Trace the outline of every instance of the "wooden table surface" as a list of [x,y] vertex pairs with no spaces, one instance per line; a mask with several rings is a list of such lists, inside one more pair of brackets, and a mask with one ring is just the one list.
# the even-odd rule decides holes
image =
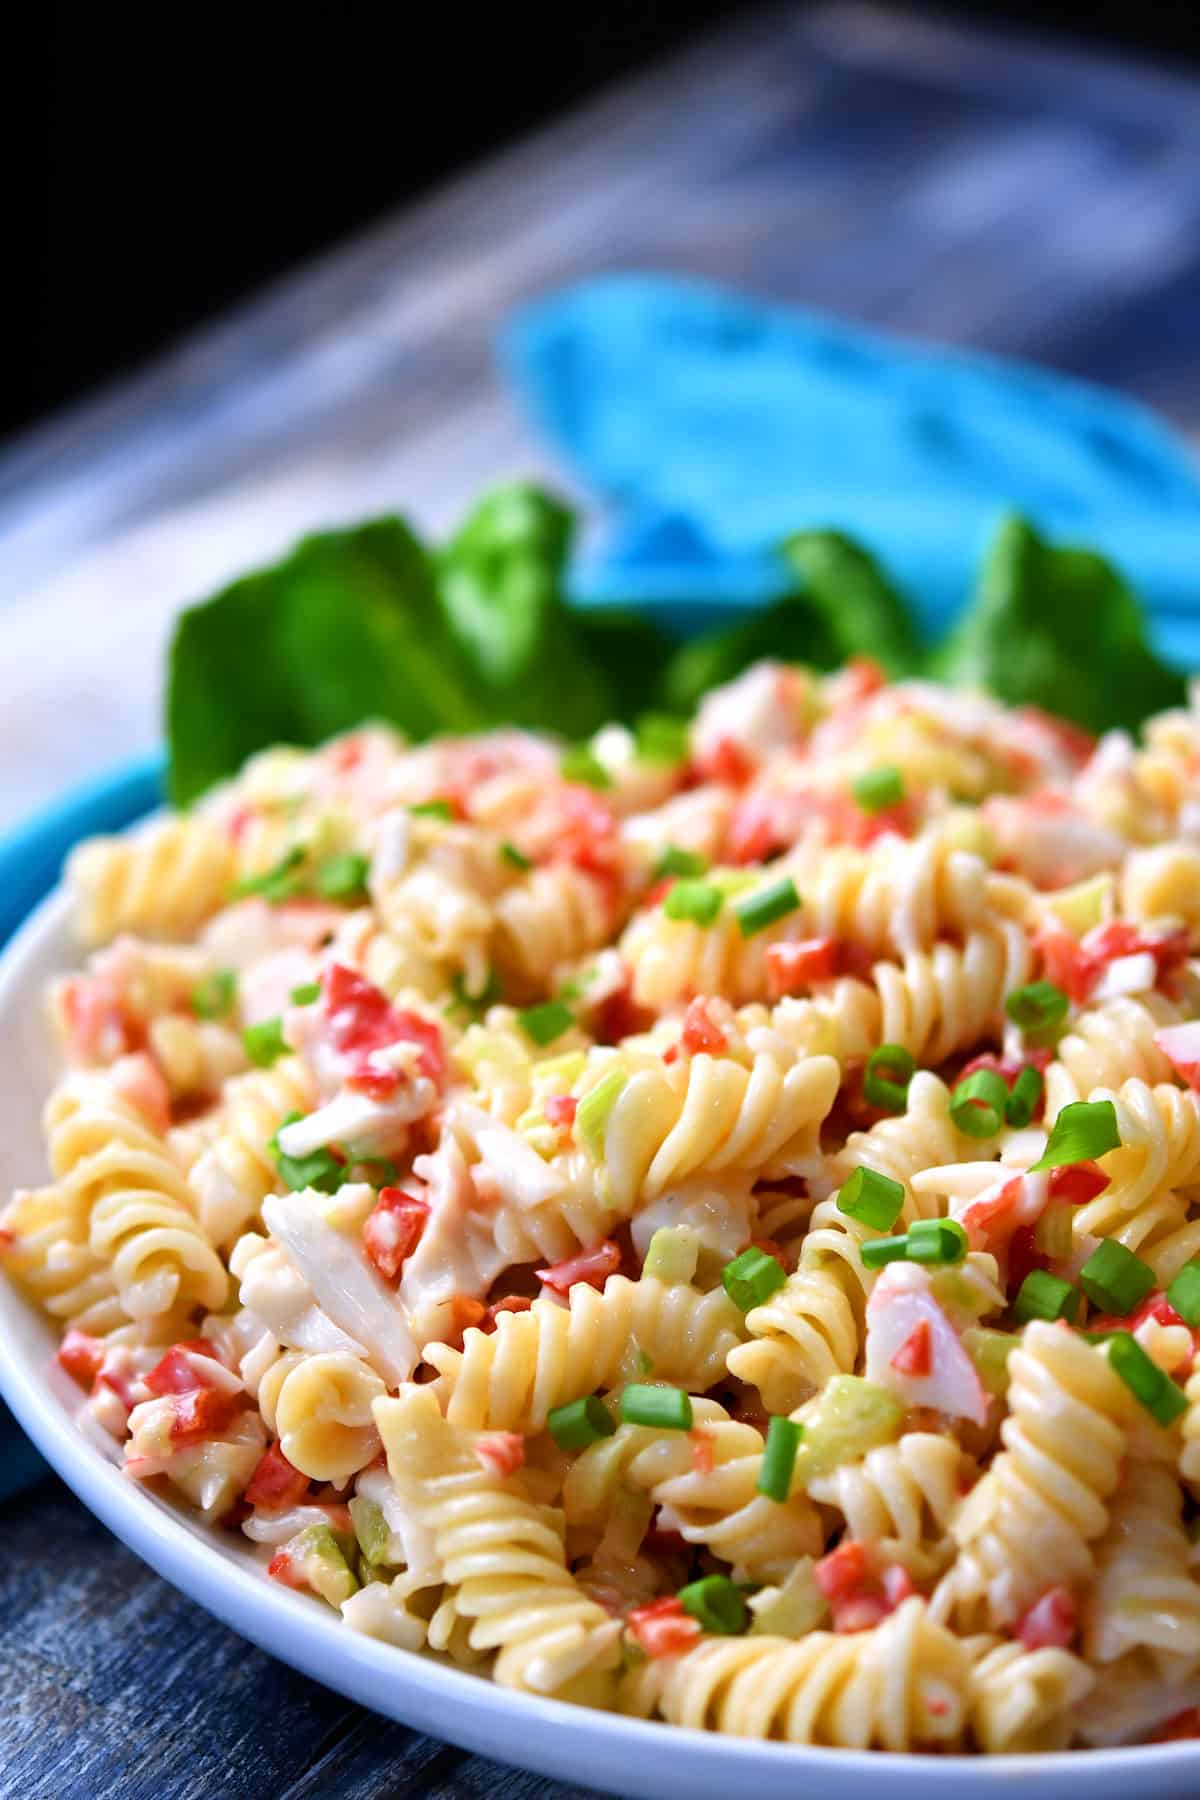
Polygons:
[[[749,11],[733,30],[640,77],[282,286],[95,403],[40,430],[0,458],[1,628],[6,648],[0,826],[64,784],[156,740],[159,651],[174,608],[315,525],[398,506],[433,528],[447,525],[481,484],[504,473],[556,473],[523,424],[489,360],[495,324],[516,302],[579,275],[629,266],[693,272],[911,333],[1020,355],[1123,386],[1200,435],[1200,86],[1185,76],[844,3],[802,13]],[[300,1800],[300,1796],[566,1796],[572,1791],[505,1770],[363,1713],[252,1649],[144,1569],[54,1481],[1,1509],[0,1647],[7,1727],[0,1735],[0,1795],[23,1799]]]

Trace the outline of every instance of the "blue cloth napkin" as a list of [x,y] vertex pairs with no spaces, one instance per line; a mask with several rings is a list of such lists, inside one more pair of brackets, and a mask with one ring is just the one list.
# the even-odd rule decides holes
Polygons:
[[940,632],[963,603],[984,542],[1005,508],[1022,510],[1054,537],[1102,549],[1122,568],[1147,601],[1160,649],[1183,666],[1200,666],[1200,473],[1185,444],[1148,411],[1116,393],[1021,364],[906,342],[810,313],[769,305],[699,283],[630,274],[593,280],[534,302],[514,318],[502,341],[503,360],[537,422],[584,482],[613,509],[612,529],[603,554],[580,563],[573,578],[578,599],[655,603],[718,596],[751,604],[780,591],[786,581],[770,547],[796,528],[830,526],[842,528],[875,552],[908,596],[926,632]]

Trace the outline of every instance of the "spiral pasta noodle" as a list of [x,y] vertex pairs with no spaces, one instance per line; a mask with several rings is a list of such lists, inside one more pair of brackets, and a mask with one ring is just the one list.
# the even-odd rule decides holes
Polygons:
[[193,931],[223,903],[235,878],[236,860],[232,842],[210,821],[197,817],[174,817],[156,822],[132,838],[98,838],[81,845],[68,859],[66,878],[75,899],[79,934],[86,943],[102,943],[124,930],[177,939]]

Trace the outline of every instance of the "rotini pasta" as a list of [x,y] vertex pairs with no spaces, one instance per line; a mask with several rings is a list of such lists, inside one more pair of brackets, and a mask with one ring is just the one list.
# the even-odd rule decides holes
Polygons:
[[1200,715],[1192,705],[1095,745],[1040,712],[849,668],[828,677],[766,661],[706,696],[692,722],[608,727],[574,750],[519,729],[413,746],[370,726],[314,750],[268,749],[188,811],[77,849],[67,871],[86,960],[50,986],[49,1019],[68,1069],[44,1113],[50,1178],[16,1192],[0,1216],[0,1266],[61,1329],[60,1375],[85,1389],[81,1419],[122,1451],[126,1474],[241,1532],[278,1579],[385,1645],[434,1654],[516,1690],[780,1744],[1010,1755],[1145,1738],[1200,1704],[1200,1558],[1184,1519],[1200,1502],[1200,851]]

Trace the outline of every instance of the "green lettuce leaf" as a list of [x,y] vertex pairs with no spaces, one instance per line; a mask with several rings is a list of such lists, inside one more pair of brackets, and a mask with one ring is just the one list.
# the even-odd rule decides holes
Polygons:
[[170,797],[185,806],[215,782],[235,772],[250,753],[272,743],[316,744],[333,733],[371,718],[387,719],[418,738],[443,730],[474,731],[492,720],[478,693],[471,656],[455,634],[438,592],[433,564],[402,520],[388,517],[350,529],[307,537],[282,563],[234,582],[213,598],[182,612],[170,649],[166,704]]
[[782,546],[783,558],[796,577],[809,605],[819,614],[833,648],[830,666],[837,666],[856,655],[869,656],[894,678],[912,674],[921,667],[923,652],[905,602],[886,577],[876,559],[843,533],[831,530],[810,530],[793,534]]
[[1160,662],[1149,646],[1139,601],[1115,568],[1099,555],[1085,549],[1051,546],[1027,520],[1014,515],[1003,521],[986,555],[971,604],[936,655],[934,672],[944,681],[984,688],[1010,704],[1033,704],[1068,718],[1096,733],[1119,725],[1134,730],[1147,715],[1182,701],[1185,691],[1184,678]]

